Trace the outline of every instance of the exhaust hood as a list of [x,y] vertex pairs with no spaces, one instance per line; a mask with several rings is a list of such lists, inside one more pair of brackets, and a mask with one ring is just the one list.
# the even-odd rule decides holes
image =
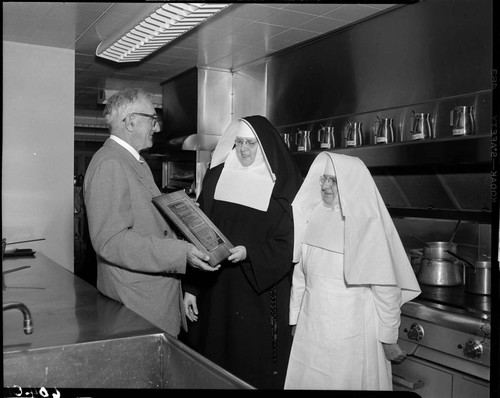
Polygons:
[[192,134],[186,138],[182,144],[182,150],[193,151],[213,151],[215,148],[220,138],[220,135],[204,134]]
[[[363,147],[334,149],[335,152],[358,157],[363,160],[370,171],[384,201],[392,216],[401,217],[434,218],[453,220],[459,219],[491,224],[492,203],[491,198],[491,177],[490,136],[484,135],[450,139],[429,140],[411,143],[401,142],[388,145],[375,145]],[[317,153],[295,153],[294,156],[304,176]]]
[[149,153],[164,154],[185,150],[190,151],[210,151],[214,149],[219,137],[231,121],[231,104],[232,74],[227,71],[221,71],[193,68],[162,83],[162,91],[163,109],[162,113],[163,123],[162,132],[154,135],[154,144]]
[[396,175],[387,170],[385,174],[374,174],[373,177],[386,205],[393,215],[412,215],[408,210],[413,210],[413,215],[419,214],[430,218],[433,213],[436,218],[457,219],[467,219],[473,221],[487,221],[491,215],[490,180],[490,176],[487,172],[432,174],[404,174]]

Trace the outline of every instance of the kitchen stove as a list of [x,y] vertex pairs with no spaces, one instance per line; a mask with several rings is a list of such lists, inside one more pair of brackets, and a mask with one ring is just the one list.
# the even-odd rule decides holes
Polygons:
[[417,299],[403,305],[398,343],[408,353],[408,358],[401,364],[393,366],[394,390],[408,390],[416,392],[423,398],[445,397],[456,398],[474,397],[476,398],[489,397],[491,325],[491,297],[466,293],[463,286],[447,287],[438,287],[421,285],[422,293]]
[[471,317],[491,318],[491,307],[492,303],[491,296],[475,294],[466,292],[463,285],[451,287],[443,287],[427,286],[422,284],[420,287],[422,291],[421,295],[416,299],[429,306]]

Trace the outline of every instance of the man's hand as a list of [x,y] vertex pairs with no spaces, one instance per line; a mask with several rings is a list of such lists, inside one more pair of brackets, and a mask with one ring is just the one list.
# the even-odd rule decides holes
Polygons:
[[189,293],[185,292],[184,297],[184,306],[186,315],[189,320],[193,322],[196,322],[198,318],[197,300],[195,296]]
[[210,266],[207,261],[211,258],[206,254],[197,249],[194,245],[190,244],[187,253],[187,261],[188,265],[201,270],[206,271],[215,271],[220,268],[220,264],[215,267]]
[[392,362],[399,363],[406,359],[406,354],[400,347],[397,343],[391,344],[382,343],[385,355],[387,359],[388,360]]
[[228,260],[234,263],[242,261],[246,259],[247,255],[246,248],[243,246],[237,246],[233,248],[230,248],[229,250],[231,254],[228,258]]

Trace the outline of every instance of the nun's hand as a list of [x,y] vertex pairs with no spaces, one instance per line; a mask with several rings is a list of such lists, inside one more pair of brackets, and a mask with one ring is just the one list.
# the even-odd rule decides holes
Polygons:
[[245,260],[247,256],[247,252],[245,247],[243,246],[237,246],[233,248],[230,248],[229,250],[231,254],[228,258],[228,260],[234,263],[239,262]]
[[405,360],[407,355],[406,354],[400,347],[397,343],[392,344],[382,343],[382,344],[387,361],[388,360],[395,363],[400,363],[404,360]]

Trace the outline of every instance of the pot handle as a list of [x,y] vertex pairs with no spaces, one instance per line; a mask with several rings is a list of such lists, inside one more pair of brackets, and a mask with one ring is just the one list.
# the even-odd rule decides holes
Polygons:
[[445,249],[444,252],[446,252],[450,254],[463,262],[467,265],[470,266],[475,269],[475,266],[470,262],[459,256],[453,252],[449,250]]
[[411,235],[411,237],[423,244],[425,245],[423,246],[427,246],[427,242],[426,242],[419,238],[413,235]]

